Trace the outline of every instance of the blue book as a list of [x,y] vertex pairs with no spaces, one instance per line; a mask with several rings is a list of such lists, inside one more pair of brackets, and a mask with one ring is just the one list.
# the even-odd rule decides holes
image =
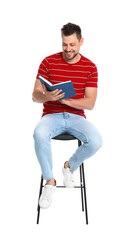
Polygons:
[[64,92],[65,93],[64,97],[59,100],[72,97],[76,96],[76,94],[71,80],[69,81],[64,82],[56,84],[53,85],[53,84],[44,78],[40,76],[39,75],[39,79],[42,85],[44,84],[46,87],[48,91],[52,91],[57,89],[61,90],[59,89],[62,89],[62,92],[60,94]]

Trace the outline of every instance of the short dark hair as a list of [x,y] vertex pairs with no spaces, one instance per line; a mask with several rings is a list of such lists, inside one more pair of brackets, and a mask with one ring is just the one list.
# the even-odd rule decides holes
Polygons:
[[61,30],[62,37],[64,35],[65,36],[69,36],[75,33],[76,33],[78,40],[81,40],[82,36],[81,32],[81,28],[77,25],[75,24],[69,23],[65,25],[64,24]]

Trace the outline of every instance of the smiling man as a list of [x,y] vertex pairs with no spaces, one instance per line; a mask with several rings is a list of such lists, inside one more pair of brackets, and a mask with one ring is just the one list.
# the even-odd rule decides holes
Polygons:
[[81,57],[79,53],[80,45],[81,47],[83,43],[83,39],[80,34],[77,37],[76,33],[73,33],[73,34],[69,36],[69,37],[62,34],[62,41],[63,53],[63,57],[66,62],[70,62],[71,60],[71,63],[75,63],[75,62],[79,61],[80,57]]
[[[95,126],[86,119],[84,109],[92,110],[95,104],[97,95],[97,90],[98,74],[96,65],[90,60],[79,53],[81,47],[83,43],[83,39],[81,33],[81,28],[77,25],[68,22],[61,30],[62,42],[62,47],[63,51],[44,58],[39,67],[32,96],[34,102],[43,103],[43,111],[41,120],[38,123],[34,131],[35,151],[41,167],[43,177],[46,181],[46,185],[43,189],[39,202],[41,208],[48,208],[52,202],[52,195],[56,188],[56,181],[53,175],[51,145],[51,138],[63,133],[67,133],[72,135],[81,140],[83,144],[79,147],[73,155],[65,162],[62,170],[64,178],[63,182],[66,187],[74,187],[75,184],[74,179],[74,171],[81,165],[84,160],[89,158],[95,154],[102,144],[102,138]],[[38,77],[41,76],[48,80],[53,84],[55,84],[71,80],[73,84],[76,94],[76,96],[71,98],[60,100],[65,95],[62,91],[57,89],[51,92],[47,90],[45,86],[42,87]]]

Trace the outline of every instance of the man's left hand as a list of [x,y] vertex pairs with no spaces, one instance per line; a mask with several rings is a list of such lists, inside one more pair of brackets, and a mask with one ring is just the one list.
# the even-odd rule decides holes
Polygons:
[[59,100],[59,101],[61,104],[65,104],[68,105],[68,103],[70,100],[70,98],[66,98],[66,99]]

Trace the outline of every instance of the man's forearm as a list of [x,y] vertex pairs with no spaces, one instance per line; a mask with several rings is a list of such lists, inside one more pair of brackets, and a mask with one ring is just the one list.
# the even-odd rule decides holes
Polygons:
[[64,104],[68,105],[69,106],[74,108],[84,110],[82,109],[86,110],[84,109],[92,110],[94,106],[95,102],[94,102],[90,99],[86,97],[85,98],[77,99],[72,99],[70,98],[61,100],[61,103]]
[[45,94],[44,94],[40,92],[33,92],[32,97],[32,98],[34,102],[43,103],[47,101]]

